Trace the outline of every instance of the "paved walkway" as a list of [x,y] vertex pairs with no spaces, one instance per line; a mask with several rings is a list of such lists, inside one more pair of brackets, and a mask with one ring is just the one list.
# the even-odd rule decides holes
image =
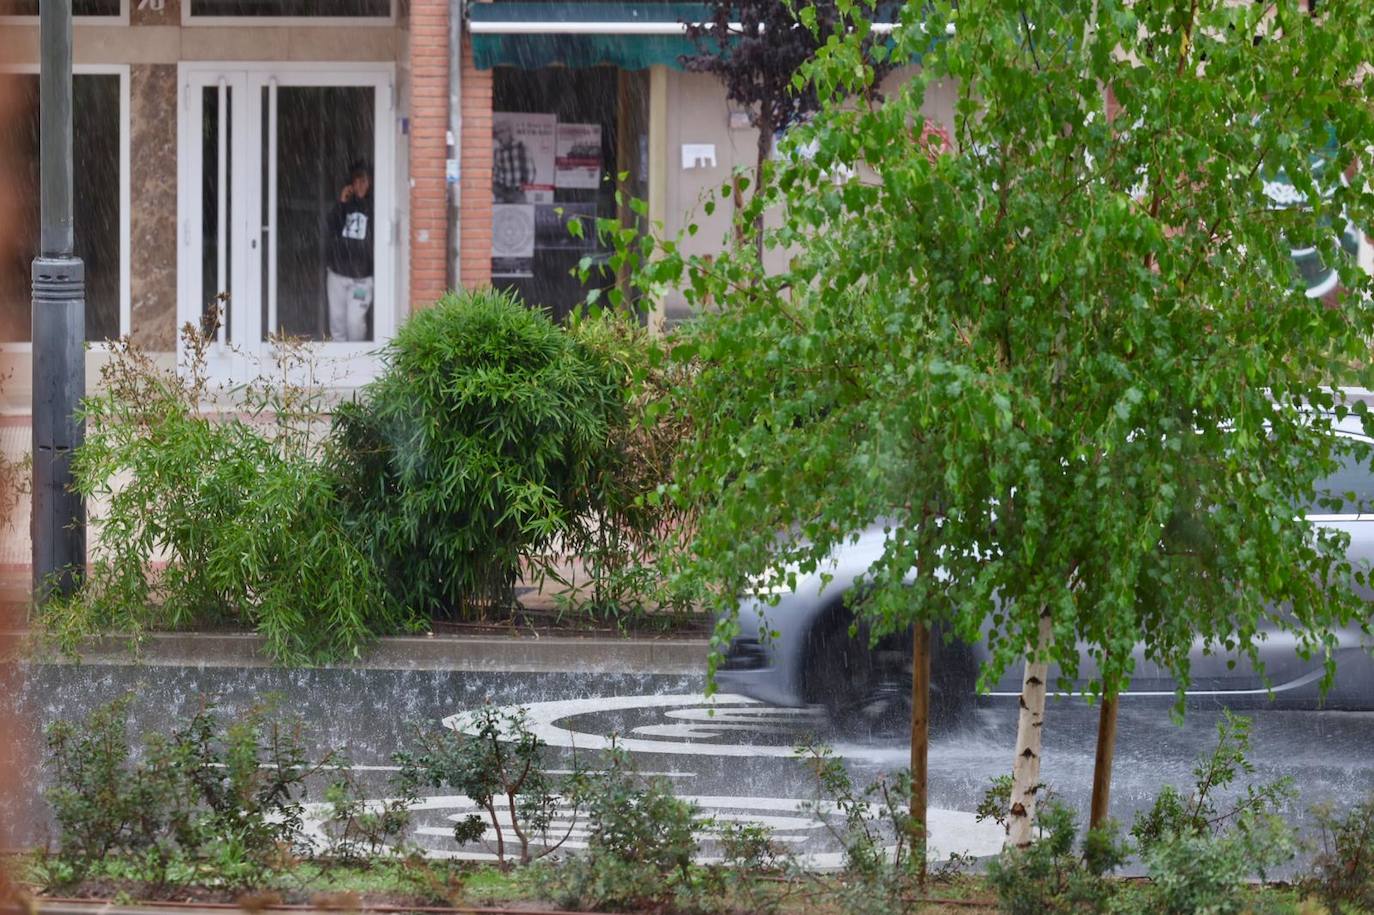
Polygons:
[[[30,503],[28,499],[20,498],[8,518],[0,517],[0,600],[18,600],[26,594],[31,564],[31,552],[29,536]],[[28,415],[0,415],[0,456],[9,461],[19,461],[31,448],[31,429]],[[9,503],[5,499],[0,506]]]

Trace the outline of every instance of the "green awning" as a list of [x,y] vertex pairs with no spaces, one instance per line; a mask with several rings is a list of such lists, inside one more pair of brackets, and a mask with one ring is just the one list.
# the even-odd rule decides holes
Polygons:
[[702,22],[708,9],[702,4],[666,2],[564,2],[492,2],[468,4],[468,22],[475,65],[479,70],[505,65],[528,70],[557,65],[575,68],[609,65],[628,70],[641,70],[657,64],[682,69],[681,57],[696,53],[696,45],[682,33],[681,22]]

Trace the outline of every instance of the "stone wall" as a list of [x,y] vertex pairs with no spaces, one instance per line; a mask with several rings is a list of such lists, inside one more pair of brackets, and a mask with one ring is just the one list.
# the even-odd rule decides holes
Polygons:
[[130,239],[131,324],[134,341],[149,350],[168,351],[175,348],[177,305],[177,119],[177,68],[175,64],[132,65],[130,69],[130,188],[131,206]]

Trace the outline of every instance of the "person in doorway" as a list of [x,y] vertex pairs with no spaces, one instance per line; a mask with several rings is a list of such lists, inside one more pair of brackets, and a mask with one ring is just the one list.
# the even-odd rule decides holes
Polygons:
[[342,187],[328,225],[329,239],[326,256],[327,275],[326,282],[330,336],[336,342],[352,342],[368,340],[368,319],[374,299],[373,200],[370,194],[371,173],[365,163],[357,163],[351,169],[349,182]]
[[508,124],[499,124],[494,131],[493,184],[495,203],[516,204],[525,202],[525,185],[531,181],[533,173],[533,164],[525,143],[516,137]]

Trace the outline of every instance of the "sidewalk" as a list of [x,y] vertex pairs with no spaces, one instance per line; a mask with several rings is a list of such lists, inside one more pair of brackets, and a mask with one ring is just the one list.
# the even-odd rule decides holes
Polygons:
[[[24,907],[30,915],[147,915],[166,915],[171,912],[180,915],[223,915],[227,912],[238,913],[288,912],[297,915],[304,913],[319,913],[323,915],[345,915],[351,913],[422,913],[429,915],[539,915],[579,915],[575,912],[520,904],[510,907],[437,907],[358,904],[354,906],[334,904],[327,906],[293,905],[283,904],[251,907],[229,903],[209,903],[143,902],[125,905],[101,900],[54,899],[39,897],[31,901],[32,908]],[[0,906],[0,914],[10,911]],[[581,915],[597,915],[594,911]]]
[[[324,669],[348,669],[524,673],[572,673],[699,674],[705,672],[710,640],[705,638],[661,637],[612,638],[571,633],[564,634],[485,636],[435,634],[380,637],[358,661],[324,665]],[[264,638],[254,633],[198,632],[147,633],[137,655],[131,654],[128,641],[115,635],[88,640],[79,653],[81,665],[216,668],[272,668],[281,666],[264,651]],[[57,654],[42,659],[46,663],[73,663]]]
[[[21,497],[8,518],[0,517],[0,602],[13,602],[27,600],[31,571],[31,551],[29,529],[30,501]],[[0,414],[0,456],[9,461],[18,461],[29,452],[31,445],[31,427],[28,415]]]

